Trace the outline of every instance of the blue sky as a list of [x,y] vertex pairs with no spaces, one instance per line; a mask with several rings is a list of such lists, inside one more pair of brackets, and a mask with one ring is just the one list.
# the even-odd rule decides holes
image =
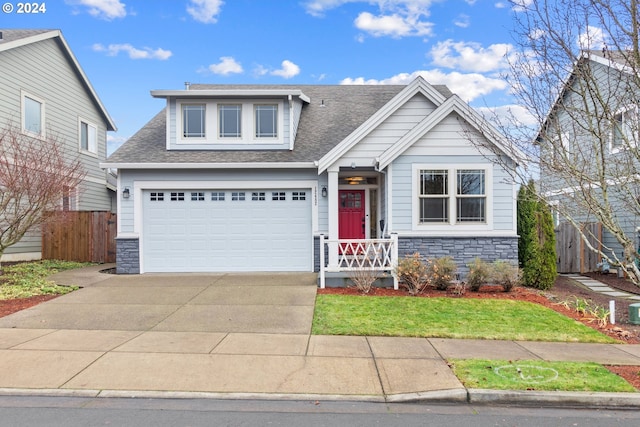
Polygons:
[[[45,13],[31,14],[0,13],[0,27],[60,29],[117,126],[119,131],[109,133],[109,154],[164,107],[163,100],[151,98],[149,91],[159,89],[182,89],[185,83],[308,84],[406,84],[419,74],[433,84],[444,84],[474,106],[506,109],[512,102],[508,85],[502,77],[508,68],[505,55],[511,48],[514,11],[506,0],[142,0],[47,0]],[[17,1],[7,0],[17,8]]]

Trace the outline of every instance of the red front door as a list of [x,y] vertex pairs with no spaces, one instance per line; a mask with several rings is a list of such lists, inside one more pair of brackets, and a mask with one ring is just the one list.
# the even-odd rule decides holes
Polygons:
[[339,190],[339,239],[365,239],[365,195],[364,190]]

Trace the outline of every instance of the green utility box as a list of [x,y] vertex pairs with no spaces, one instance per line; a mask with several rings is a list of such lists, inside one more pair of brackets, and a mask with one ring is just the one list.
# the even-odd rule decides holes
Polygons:
[[631,324],[640,325],[640,303],[629,304],[629,321]]

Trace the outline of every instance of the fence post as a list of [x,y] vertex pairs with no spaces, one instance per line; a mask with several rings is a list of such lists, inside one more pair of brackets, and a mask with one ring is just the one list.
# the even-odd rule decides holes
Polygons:
[[390,235],[392,248],[391,249],[391,272],[393,279],[394,286],[394,290],[398,290],[399,288],[398,278],[396,272],[396,268],[398,264],[398,233],[391,233]]
[[320,234],[319,246],[320,258],[320,288],[323,289],[325,288],[325,236],[324,234]]

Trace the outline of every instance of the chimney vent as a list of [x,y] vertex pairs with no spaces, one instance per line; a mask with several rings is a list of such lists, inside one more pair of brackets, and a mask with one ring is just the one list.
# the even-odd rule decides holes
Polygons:
[[185,82],[185,90],[190,90],[190,87],[191,83],[189,82]]

